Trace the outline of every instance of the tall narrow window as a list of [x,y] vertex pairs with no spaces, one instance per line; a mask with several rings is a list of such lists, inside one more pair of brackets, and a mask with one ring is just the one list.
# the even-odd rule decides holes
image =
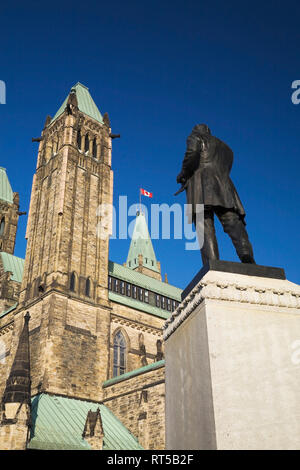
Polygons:
[[132,296],[135,300],[137,297],[137,288],[136,286],[132,286]]
[[76,282],[74,271],[71,275],[70,282],[70,291],[75,292],[75,280]]
[[113,282],[113,290],[118,293],[119,291],[119,281],[118,279],[114,279]]
[[81,142],[82,136],[81,138],[81,133],[80,128],[77,133],[77,145],[80,150],[81,148]]
[[92,154],[94,158],[97,158],[97,147],[96,138],[94,138],[93,141]]
[[86,134],[85,139],[85,152],[88,152],[89,150],[89,138],[88,134]]
[[162,342],[161,340],[157,340],[156,345],[157,349],[157,353],[155,359],[157,361],[163,360],[164,356],[162,349]]
[[85,290],[85,295],[88,297],[90,297],[90,280],[89,277],[86,281]]
[[131,297],[131,284],[127,283],[126,284],[126,295],[129,297]]
[[113,347],[113,377],[118,376],[124,374],[126,369],[126,342],[124,337],[121,331],[118,331],[115,336],[114,338]]
[[138,288],[138,300],[143,301],[143,290],[142,288]]
[[3,217],[0,224],[0,236],[2,236],[4,232],[5,226],[5,218]]

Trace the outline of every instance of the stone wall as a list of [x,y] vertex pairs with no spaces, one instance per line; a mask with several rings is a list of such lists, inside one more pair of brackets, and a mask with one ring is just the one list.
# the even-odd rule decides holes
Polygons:
[[[157,340],[162,341],[162,328],[164,320],[158,317],[112,302],[111,301],[112,310],[110,332],[110,369],[108,378],[113,377],[113,345],[114,337],[117,331],[121,330],[126,340],[127,359],[126,368],[126,372],[139,368],[147,364],[151,364],[157,360]],[[141,342],[143,342],[145,349],[145,356],[141,350]]]
[[109,310],[90,304],[71,299],[59,293],[46,294],[38,301],[28,306],[26,310],[21,310],[10,320],[5,317],[7,321],[0,330],[0,333],[5,333],[0,338],[4,338],[8,358],[4,364],[0,364],[3,370],[0,378],[2,395],[6,379],[15,350],[20,330],[19,323],[22,324],[24,314],[28,310],[31,317],[29,325],[32,395],[42,391],[97,401],[101,401],[101,386],[103,381],[107,379],[109,322]]
[[164,366],[158,369],[149,371],[135,376],[103,388],[103,401],[120,420],[132,433],[139,441],[142,446],[146,449],[165,449],[165,375]]

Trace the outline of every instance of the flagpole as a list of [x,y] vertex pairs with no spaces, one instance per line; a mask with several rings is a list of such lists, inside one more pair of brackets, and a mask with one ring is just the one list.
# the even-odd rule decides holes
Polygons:
[[141,215],[141,187],[139,190],[139,202],[140,210],[139,211]]

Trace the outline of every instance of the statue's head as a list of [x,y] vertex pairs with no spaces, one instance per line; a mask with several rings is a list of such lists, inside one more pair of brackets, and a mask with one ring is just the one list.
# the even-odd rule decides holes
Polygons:
[[209,128],[206,124],[197,124],[197,125],[193,127],[192,132],[202,135],[212,134]]

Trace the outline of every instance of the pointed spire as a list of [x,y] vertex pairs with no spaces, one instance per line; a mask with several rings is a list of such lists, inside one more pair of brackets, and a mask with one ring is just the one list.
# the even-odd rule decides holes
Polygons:
[[29,343],[29,327],[28,325],[30,317],[29,312],[27,312],[24,318],[24,325],[19,340],[19,342],[16,353],[6,385],[2,401],[2,403],[25,403],[30,404],[30,390],[31,386],[30,375],[30,366]]
[[79,111],[87,115],[93,119],[103,124],[103,118],[90,93],[88,88],[79,82],[72,87],[70,92],[59,109],[56,113],[51,122],[52,122],[58,117],[67,109],[68,114],[73,106],[73,109],[78,107]]
[[145,216],[143,212],[137,212],[135,225],[129,250],[126,265],[129,268],[143,273],[161,280],[160,265],[157,261],[149,233]]

